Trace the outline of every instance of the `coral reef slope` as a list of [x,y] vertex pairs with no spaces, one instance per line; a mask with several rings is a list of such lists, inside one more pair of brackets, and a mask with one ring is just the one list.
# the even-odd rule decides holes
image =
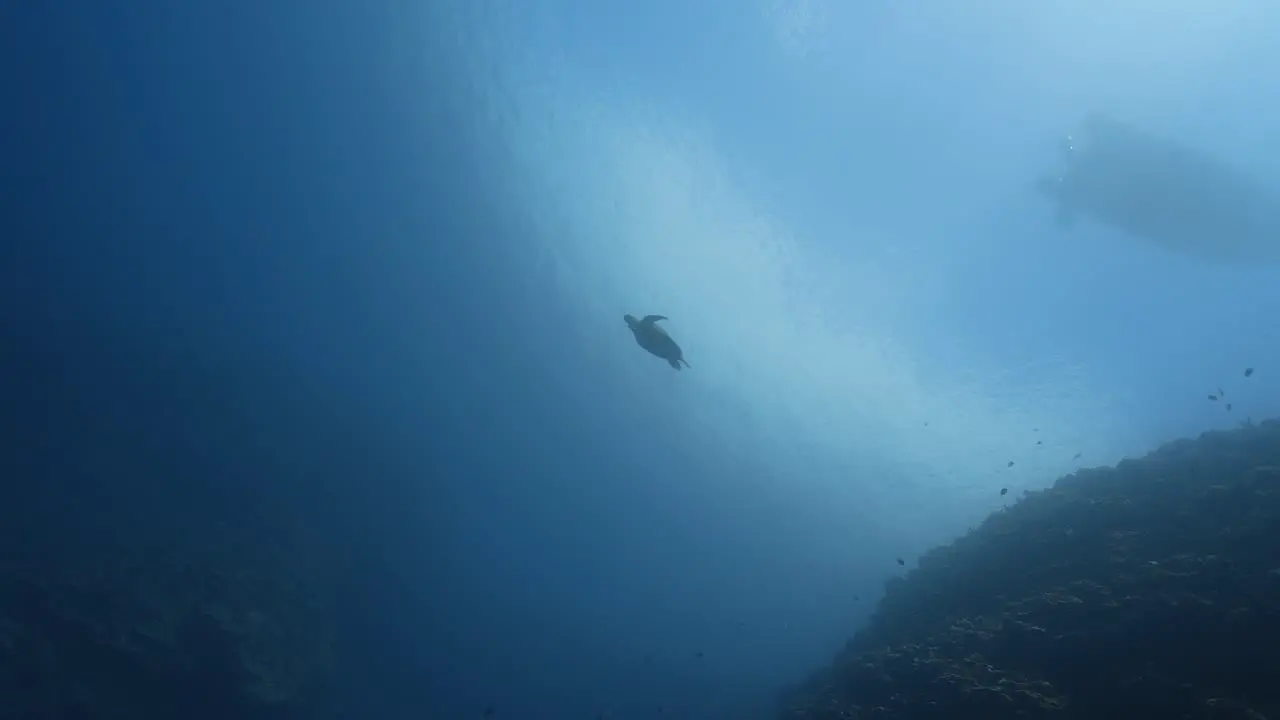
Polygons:
[[928,552],[909,575],[891,580],[869,624],[847,643],[832,664],[783,694],[781,717],[795,720],[965,718],[1053,718],[1061,720],[1149,717],[1264,720],[1280,713],[1280,575],[1280,421],[1267,422],[1171,443],[1143,458],[1066,475],[1048,489],[1027,494],[954,543]]

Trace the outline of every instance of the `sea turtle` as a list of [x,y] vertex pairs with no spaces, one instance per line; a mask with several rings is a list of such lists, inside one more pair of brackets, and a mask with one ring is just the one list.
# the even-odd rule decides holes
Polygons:
[[638,344],[647,351],[656,356],[665,359],[675,370],[680,370],[682,362],[686,368],[690,365],[684,360],[681,348],[667,333],[664,329],[657,325],[657,321],[666,320],[666,316],[656,315],[648,315],[639,320],[628,313],[624,318],[625,322],[633,333]]

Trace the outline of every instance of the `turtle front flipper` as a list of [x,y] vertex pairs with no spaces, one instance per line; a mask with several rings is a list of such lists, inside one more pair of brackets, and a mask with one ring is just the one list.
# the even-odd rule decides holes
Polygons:
[[642,320],[643,323],[648,324],[661,320],[667,320],[668,318],[664,316],[658,315],[646,315]]

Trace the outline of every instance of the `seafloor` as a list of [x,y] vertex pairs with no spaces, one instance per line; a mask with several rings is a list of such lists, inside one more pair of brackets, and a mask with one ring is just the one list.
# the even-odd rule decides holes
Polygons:
[[300,716],[307,694],[329,669],[328,637],[314,620],[316,609],[306,589],[307,576],[289,564],[297,555],[268,540],[258,547],[233,548],[208,545],[194,551],[165,544],[102,542],[93,551],[81,543],[65,554],[45,545],[39,557],[16,563],[11,556],[0,570],[0,720],[127,720],[153,718],[196,720],[282,720]]
[[[3,419],[9,435],[0,466],[0,720],[276,720],[317,717],[308,702],[333,674],[331,589],[349,564],[323,531],[329,527],[312,497],[330,486],[307,434],[322,426],[313,402],[273,376],[233,372],[218,364],[190,363],[182,353],[154,343],[138,351],[121,342],[107,350],[94,346],[94,365],[85,368],[57,353],[41,353],[21,344],[5,358],[39,401],[11,402]],[[165,392],[145,392],[147,382],[162,377]]]
[[[872,618],[830,665],[783,695],[780,717],[793,720],[1053,718],[1057,720],[1211,719],[1280,720],[1280,420],[1168,444],[1143,459],[1073,473],[1046,490],[1027,494],[958,541],[922,556],[918,569],[892,581]],[[328,637],[315,602],[323,573],[313,566],[322,555],[278,523],[194,526],[196,515],[149,532],[97,532],[85,523],[104,514],[76,507],[79,495],[47,483],[23,495],[26,505],[0,508],[11,542],[0,551],[0,718],[310,718],[308,697],[331,671]]]
[[781,718],[796,720],[1038,719],[1077,720],[1280,719],[1280,422],[1272,421],[1167,444],[1144,458],[1066,475],[1047,490],[1029,493],[964,537],[921,558],[918,569],[891,581],[868,625],[849,641],[831,664],[782,696]]

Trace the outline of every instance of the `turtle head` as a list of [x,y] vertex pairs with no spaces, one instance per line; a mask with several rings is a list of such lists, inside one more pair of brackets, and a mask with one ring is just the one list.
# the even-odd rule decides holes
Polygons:
[[630,328],[634,330],[638,325],[638,321],[633,315],[628,314],[624,315],[624,320],[628,326]]

